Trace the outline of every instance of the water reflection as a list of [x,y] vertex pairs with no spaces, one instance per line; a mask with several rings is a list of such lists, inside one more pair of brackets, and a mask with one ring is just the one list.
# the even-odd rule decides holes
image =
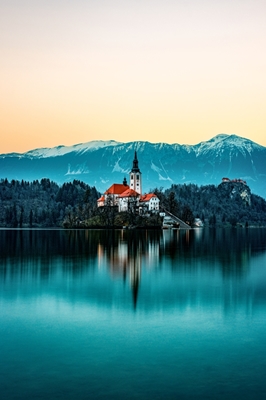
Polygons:
[[[0,230],[0,287],[4,288],[11,284],[9,292],[16,288],[16,292],[37,295],[38,291],[57,291],[57,295],[67,297],[74,302],[78,298],[83,301],[103,304],[107,307],[114,304],[118,307],[130,307],[148,310],[176,307],[182,310],[188,307],[206,307],[212,303],[216,307],[222,307],[225,313],[242,306],[249,312],[261,304],[266,305],[266,276],[265,269],[266,233],[265,229],[199,230],[156,231],[76,230],[71,231],[49,230]],[[131,301],[128,296],[131,292]]]
[[244,399],[265,398],[266,392],[265,378],[266,358],[265,320],[266,304],[266,229],[222,230],[203,230],[193,231],[86,231],[0,231],[0,337],[1,347],[0,382],[2,399],[117,399],[213,399]]

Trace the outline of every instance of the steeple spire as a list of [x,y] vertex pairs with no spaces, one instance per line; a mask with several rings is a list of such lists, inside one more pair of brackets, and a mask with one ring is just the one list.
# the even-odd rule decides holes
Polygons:
[[135,150],[135,154],[134,156],[132,169],[130,172],[130,189],[132,189],[137,192],[137,193],[142,194],[142,182],[141,173],[138,164],[137,153]]
[[133,166],[131,172],[140,172],[138,165],[137,153],[135,149],[135,156],[133,162]]

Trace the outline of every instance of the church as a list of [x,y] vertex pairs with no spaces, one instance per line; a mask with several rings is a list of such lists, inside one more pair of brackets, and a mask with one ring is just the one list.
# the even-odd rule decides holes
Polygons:
[[154,193],[142,194],[142,175],[138,165],[137,152],[135,151],[132,168],[129,174],[129,186],[125,177],[122,184],[115,183],[107,189],[103,195],[97,200],[98,207],[110,206],[114,206],[118,207],[118,212],[133,210],[131,209],[138,210],[139,214],[154,213],[159,212],[159,206],[160,200]]

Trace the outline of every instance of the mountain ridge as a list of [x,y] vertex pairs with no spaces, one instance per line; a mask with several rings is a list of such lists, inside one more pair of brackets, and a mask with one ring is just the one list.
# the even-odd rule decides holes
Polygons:
[[121,182],[131,169],[135,149],[138,155],[139,163],[143,178],[143,190],[148,192],[150,188],[163,186],[165,188],[177,183],[196,183],[200,185],[213,184],[219,184],[224,175],[231,179],[236,178],[243,178],[254,192],[265,198],[266,190],[266,148],[250,140],[236,135],[218,134],[209,140],[200,142],[194,145],[159,143],[153,143],[146,141],[134,141],[125,143],[112,140],[108,141],[99,140],[67,146],[62,145],[51,148],[44,148],[34,149],[24,153],[12,153],[0,154],[0,178],[32,180],[46,177],[60,184],[77,178],[91,185],[96,186],[97,190],[103,191],[113,182]]

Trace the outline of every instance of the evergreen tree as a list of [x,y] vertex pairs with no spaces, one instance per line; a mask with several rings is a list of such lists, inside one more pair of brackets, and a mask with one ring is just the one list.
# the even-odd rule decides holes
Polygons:
[[194,219],[195,219],[192,211],[188,205],[186,204],[183,209],[182,212],[181,219],[186,223],[191,226],[193,225]]
[[17,228],[18,224],[17,213],[17,208],[15,204],[13,206],[12,212],[12,216],[11,225],[13,228]]
[[29,218],[29,225],[31,229],[33,225],[33,212],[31,208]]
[[19,223],[19,227],[22,228],[23,220],[24,210],[23,206],[21,206],[20,215]]
[[180,208],[176,199],[175,194],[173,191],[170,191],[166,199],[167,209],[169,212],[173,214],[178,216],[180,213]]

